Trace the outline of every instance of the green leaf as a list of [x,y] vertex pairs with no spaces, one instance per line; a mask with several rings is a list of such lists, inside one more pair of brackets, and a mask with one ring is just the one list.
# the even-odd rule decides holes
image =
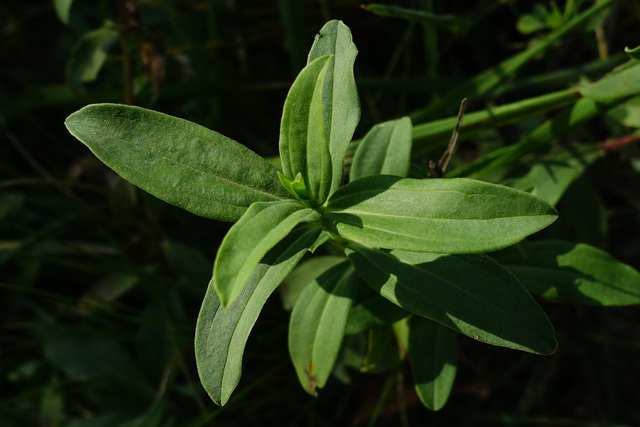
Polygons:
[[350,262],[346,261],[331,268],[321,275],[306,288],[296,303],[291,315],[288,340],[289,350],[299,380],[305,390],[310,394],[316,396],[316,389],[324,387],[336,361],[343,338],[344,331],[352,301],[352,297],[355,292],[357,276]]
[[232,226],[222,242],[215,260],[212,280],[222,302],[223,306],[227,307],[241,292],[251,273],[268,251],[293,230],[295,226],[304,221],[310,222],[320,217],[313,209],[305,208],[300,203],[292,202],[262,202],[254,203],[237,223]]
[[284,310],[291,310],[294,306],[299,297],[307,286],[328,269],[345,260],[344,256],[314,256],[297,267],[291,273],[283,282],[279,289],[283,303]]
[[74,0],[54,0],[54,5],[56,13],[61,22],[65,24],[66,26],[69,22],[70,9]]
[[225,311],[215,289],[210,285],[205,296],[197,322],[195,338],[195,354],[198,371],[202,384],[213,401],[219,405],[224,405],[239,382],[245,344],[262,308],[270,295],[295,266],[322,231],[315,227],[305,225],[299,227],[272,249],[254,270],[240,294]]
[[502,266],[486,255],[445,255],[415,252],[378,250],[350,243],[345,251],[358,273],[375,290],[390,301],[410,312],[430,319],[481,342],[542,354],[552,354],[557,346],[553,328],[546,315],[520,283]]
[[130,106],[111,104],[97,104],[85,107],[68,117],[65,123],[69,132],[89,147],[96,156],[121,176],[146,191],[163,200],[201,216],[224,221],[237,221],[253,202],[262,201],[291,200],[278,181],[276,169],[259,156],[244,146],[215,132],[188,121],[149,110]]
[[439,179],[419,180],[380,175],[360,179],[344,186],[332,195],[322,219],[328,229],[345,239],[373,247],[442,253],[466,253],[491,251],[506,247],[547,226],[555,220],[557,215],[553,207],[542,200],[527,193],[506,187],[468,179]]
[[555,206],[572,182],[579,178],[587,167],[604,154],[599,145],[585,146],[578,145],[561,148],[542,160],[537,160],[526,175],[516,179],[510,179],[502,182],[502,184],[525,191],[544,200],[551,205]]
[[331,159],[331,189],[329,195],[339,188],[343,182],[343,168],[345,153],[360,118],[360,104],[353,69],[356,57],[358,52],[353,42],[349,28],[340,21],[332,20],[323,26],[317,35],[309,54],[308,59],[309,63],[325,55],[333,55],[333,61],[330,61],[324,84],[322,102],[326,136],[329,143],[329,148]]
[[473,24],[471,20],[453,15],[438,15],[419,10],[410,9],[392,5],[376,4],[372,4],[361,7],[377,15],[398,18],[402,18],[410,22],[414,22],[426,26],[431,26],[449,31],[456,34],[466,34]]
[[640,304],[640,273],[632,267],[617,260],[607,253],[589,245],[557,240],[533,242],[495,255],[498,261],[513,273],[530,292],[545,297],[583,304],[612,306]]
[[457,333],[450,329],[423,317],[413,316],[409,321],[409,355],[416,391],[422,403],[428,408],[435,411],[439,410],[444,406],[448,399],[455,379],[457,367]]
[[73,87],[78,87],[83,83],[95,80],[107,57],[106,48],[118,39],[119,35],[116,25],[110,22],[106,22],[101,28],[87,33],[82,36],[72,50],[71,55],[66,67],[66,77],[69,84]]
[[327,198],[331,185],[332,167],[328,141],[325,131],[323,112],[323,88],[331,56],[323,56],[313,61],[302,70],[296,79],[291,88],[285,102],[281,124],[279,146],[284,175],[292,181],[300,173],[307,188],[316,202],[321,205]]
[[406,117],[400,119],[384,122],[373,127],[367,134],[359,145],[352,162],[350,176],[351,182],[366,176],[385,174],[406,177],[409,171],[410,165],[412,142],[412,127],[410,118]]
[[315,207],[316,204],[305,183],[301,173],[298,173],[293,181],[278,171],[278,177],[281,183],[285,189],[297,199],[308,207]]
[[638,46],[636,47],[631,49],[627,47],[624,49],[628,56],[632,59],[636,60],[640,60],[640,46]]
[[581,86],[580,91],[584,97],[597,101],[606,101],[640,94],[640,61],[636,60],[632,60],[617,68],[606,76],[594,83],[585,84]]
[[358,286],[357,294],[354,298],[354,304],[351,308],[345,331],[345,334],[351,335],[359,333],[377,325],[391,324],[409,315],[409,312],[401,308],[382,297],[369,286]]
[[636,96],[632,98],[614,108],[608,112],[608,115],[624,126],[638,128],[640,128],[640,96]]

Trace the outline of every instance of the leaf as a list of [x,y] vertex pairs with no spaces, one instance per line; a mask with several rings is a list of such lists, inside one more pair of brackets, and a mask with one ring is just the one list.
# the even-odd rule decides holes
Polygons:
[[527,193],[506,187],[468,179],[439,179],[419,180],[380,175],[360,179],[344,186],[331,196],[323,216],[323,222],[328,229],[345,239],[374,247],[443,253],[466,253],[492,251],[508,246],[545,227],[554,221],[557,215],[554,209],[544,201]]
[[553,328],[546,315],[524,288],[506,269],[486,255],[452,255],[399,251],[383,251],[349,243],[345,251],[360,276],[376,291],[393,303],[415,314],[430,319],[481,342],[542,354],[550,354],[555,351],[556,345]]
[[403,118],[382,123],[373,127],[367,134],[359,145],[352,162],[350,176],[351,182],[366,176],[385,174],[407,177],[410,166],[412,142],[412,127],[410,118]]
[[410,313],[387,300],[371,289],[372,287],[366,286],[358,286],[357,294],[354,298],[354,304],[351,308],[345,331],[345,334],[352,335],[365,331],[370,328],[377,325],[391,324],[409,315]]
[[332,20],[325,24],[317,35],[309,54],[308,59],[309,63],[325,55],[333,55],[333,59],[330,63],[324,83],[322,102],[326,136],[328,141],[332,167],[331,172],[332,176],[330,194],[339,188],[343,182],[343,168],[345,153],[360,118],[360,104],[353,69],[358,51],[354,43],[349,28],[340,21]]
[[352,301],[352,297],[355,292],[357,276],[350,262],[346,261],[331,268],[321,275],[305,289],[295,305],[290,319],[288,345],[290,354],[300,382],[305,390],[310,394],[316,396],[316,389],[324,387],[336,361],[344,335],[344,331]]
[[74,0],[54,0],[54,5],[56,13],[61,22],[67,25],[69,22],[70,9]]
[[96,104],[85,107],[68,117],[65,123],[69,132],[85,144],[98,158],[124,178],[160,199],[201,216],[224,221],[237,221],[253,202],[263,201],[292,200],[282,187],[277,177],[276,169],[255,153],[238,143],[215,132],[188,121],[149,110],[136,107],[112,104]]
[[608,112],[608,115],[624,126],[638,128],[640,128],[640,96],[636,96],[632,98],[614,108]]
[[87,33],[80,37],[77,43],[73,48],[70,58],[66,66],[66,77],[69,84],[73,87],[78,87],[83,83],[95,80],[107,57],[106,48],[117,40],[119,36],[117,28],[112,22],[106,22],[101,28]]
[[629,49],[631,48],[625,47],[625,49],[624,50],[630,58],[636,60],[640,60],[640,46],[638,46],[634,48]]
[[328,140],[325,134],[323,111],[323,87],[331,56],[323,56],[308,64],[300,73],[294,82],[287,96],[284,107],[280,130],[279,147],[283,170],[283,174],[293,182],[298,174],[302,174],[302,180],[315,201],[319,204],[324,203],[331,187],[332,167]]
[[305,208],[298,202],[260,202],[252,205],[238,222],[232,226],[220,245],[215,261],[212,280],[224,307],[227,307],[241,292],[252,272],[266,253],[293,230],[295,226],[302,222],[312,220],[319,215],[311,209]]
[[610,73],[595,83],[583,84],[580,89],[581,94],[585,97],[597,101],[604,101],[632,96],[640,94],[640,61],[636,60],[632,60],[615,69]]
[[416,391],[422,403],[431,410],[438,411],[444,406],[448,399],[455,379],[457,368],[457,333],[450,329],[423,317],[413,316],[409,321],[409,355]]
[[363,5],[362,8],[377,15],[398,18],[402,18],[410,22],[414,22],[426,26],[431,26],[449,31],[453,33],[463,35],[467,33],[473,25],[472,21],[466,18],[453,15],[438,15],[422,11],[392,5],[376,4]]
[[343,262],[345,258],[341,256],[315,256],[304,262],[293,270],[289,276],[283,282],[279,289],[283,303],[284,310],[291,310],[306,287],[325,271],[339,263]]
[[614,306],[640,304],[640,273],[632,267],[617,260],[607,253],[589,245],[557,240],[532,242],[522,247],[496,254],[497,260],[513,273],[530,292],[544,297],[590,305]]
[[604,154],[600,146],[583,146],[579,145],[561,148],[548,157],[536,161],[527,174],[519,178],[503,181],[502,184],[528,192],[544,200],[551,205],[555,206],[572,182],[579,178],[587,167]]
[[307,251],[321,232],[319,228],[306,225],[297,228],[270,251],[252,273],[240,294],[225,311],[213,286],[209,286],[201,308],[196,327],[195,342],[195,352],[197,368],[202,384],[213,401],[218,405],[225,405],[240,379],[244,349],[248,337],[267,299]]

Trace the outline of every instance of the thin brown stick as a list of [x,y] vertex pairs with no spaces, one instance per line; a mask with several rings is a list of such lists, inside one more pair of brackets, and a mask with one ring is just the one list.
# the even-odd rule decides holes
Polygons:
[[462,124],[467,102],[467,98],[464,98],[461,102],[456,124],[449,143],[438,163],[436,164],[432,161],[429,162],[429,166],[431,171],[431,178],[442,178],[445,173],[452,156],[454,153]]

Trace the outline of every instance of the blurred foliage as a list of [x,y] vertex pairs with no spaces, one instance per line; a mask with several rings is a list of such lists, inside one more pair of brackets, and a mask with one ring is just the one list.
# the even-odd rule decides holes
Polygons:
[[[418,0],[393,2],[402,9],[420,11],[409,20],[376,15],[353,0],[283,0],[29,1],[6,0],[0,6],[2,37],[0,50],[0,278],[0,426],[60,426],[407,425],[640,425],[638,380],[640,376],[640,315],[637,308],[587,307],[540,300],[558,331],[559,352],[546,358],[478,344],[466,338],[459,341],[458,375],[450,402],[441,412],[429,413],[421,406],[397,354],[362,353],[371,342],[394,340],[390,327],[381,324],[366,335],[351,335],[343,347],[345,366],[339,368],[317,400],[301,391],[286,351],[287,315],[276,298],[269,301],[248,342],[241,384],[225,408],[215,407],[197,381],[193,352],[195,319],[208,282],[216,249],[229,225],[205,220],[158,201],[112,174],[63,128],[64,117],[90,102],[127,102],[185,118],[220,132],[267,156],[277,153],[279,114],[290,83],[301,67],[315,33],[328,19],[342,19],[349,25],[360,51],[355,67],[364,114],[355,136],[362,137],[375,123],[424,110],[428,105],[454,105],[436,112],[437,118],[453,114],[460,99],[442,100],[444,96],[540,40],[593,2],[573,0],[549,2],[483,0],[479,2]],[[640,157],[636,98],[607,113],[595,111],[590,120],[564,131],[561,142],[601,143],[605,153],[571,185],[558,205],[560,216],[546,237],[585,242],[605,250],[637,269],[640,265]],[[595,80],[627,59],[623,48],[639,46],[640,5],[634,0],[620,0],[470,103],[470,113],[575,86],[581,79]],[[454,167],[515,143],[556,113],[547,112],[475,134],[461,144]],[[421,27],[421,18],[435,14],[464,18],[466,34]],[[545,162],[547,151],[528,150],[524,162]],[[439,155],[426,150],[413,160],[417,169]],[[373,373],[365,377],[349,366]]]

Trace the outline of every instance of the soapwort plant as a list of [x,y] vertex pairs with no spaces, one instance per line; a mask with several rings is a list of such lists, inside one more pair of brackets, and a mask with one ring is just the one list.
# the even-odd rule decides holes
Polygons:
[[[518,250],[486,254],[512,246],[556,221],[555,201],[544,191],[558,192],[535,183],[546,170],[531,170],[531,174],[504,185],[466,178],[442,178],[446,163],[432,164],[432,177],[410,178],[412,147],[412,122],[408,116],[374,126],[360,142],[350,144],[361,114],[353,68],[357,52],[348,28],[340,21],[330,21],[317,34],[305,65],[290,89],[284,105],[279,138],[280,170],[241,144],[194,123],[138,107],[110,104],[90,105],[71,115],[65,123],[69,131],[118,174],[151,194],[195,214],[221,221],[235,222],[220,245],[196,327],[195,354],[201,382],[216,405],[225,405],[239,381],[245,344],[265,302],[282,283],[284,306],[291,308],[288,345],[301,386],[314,396],[339,364],[357,366],[347,355],[354,341],[348,338],[381,325],[392,325],[400,348],[410,361],[418,394],[424,405],[437,411],[446,403],[456,374],[456,336],[462,334],[485,343],[542,355],[552,354],[557,347],[553,325],[529,292],[551,297],[586,294],[575,290],[580,278],[588,289],[602,288],[604,270],[625,270],[628,287],[637,285],[637,272],[591,246],[552,241],[521,243]],[[346,180],[344,154],[355,146]],[[636,291],[626,293],[622,304],[639,302]],[[617,304],[615,292],[608,288],[609,304]],[[597,299],[606,292],[594,291],[590,296]],[[564,254],[562,267],[557,262],[558,254]]]

